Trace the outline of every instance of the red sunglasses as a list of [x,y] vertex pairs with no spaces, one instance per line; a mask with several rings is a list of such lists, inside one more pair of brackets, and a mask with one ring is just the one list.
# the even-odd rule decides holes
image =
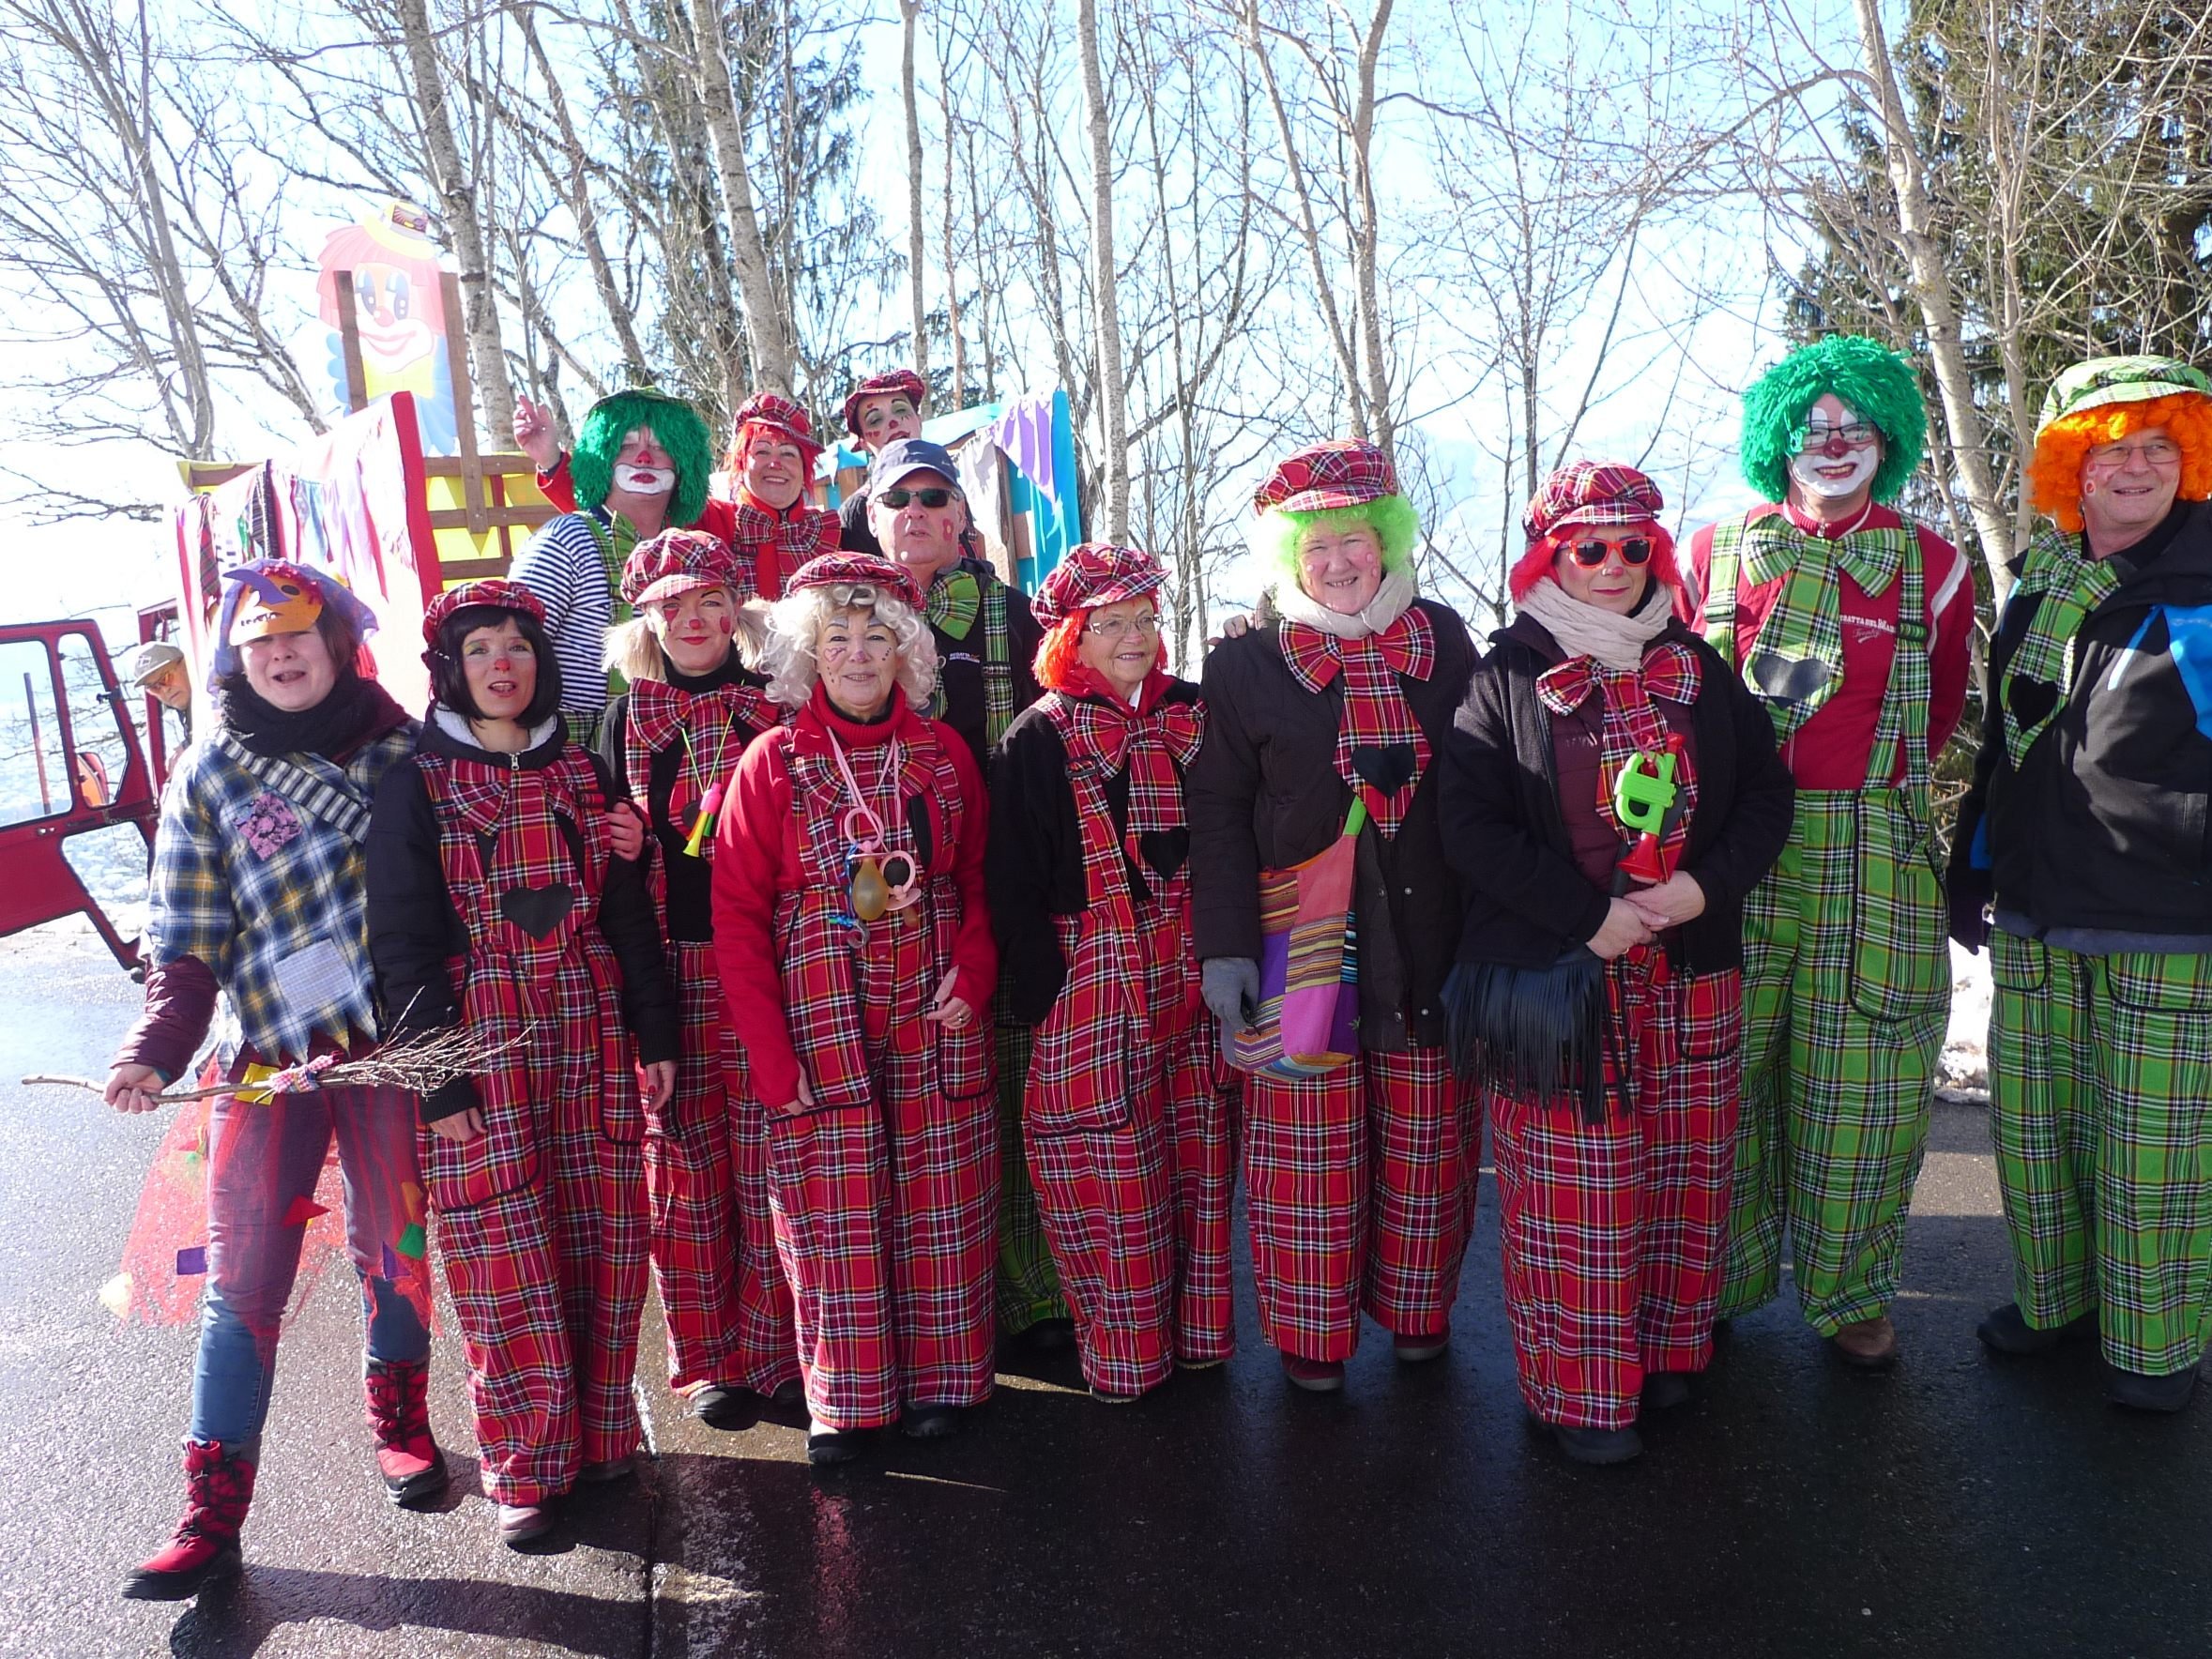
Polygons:
[[1609,554],[1617,551],[1625,566],[1637,568],[1647,563],[1653,555],[1654,543],[1649,538],[1636,537],[1618,542],[1593,540],[1567,544],[1578,565],[1587,568],[1595,568],[1603,564]]

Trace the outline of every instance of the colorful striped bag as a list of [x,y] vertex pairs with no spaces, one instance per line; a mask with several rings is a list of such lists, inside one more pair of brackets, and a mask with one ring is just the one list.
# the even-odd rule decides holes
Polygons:
[[1357,977],[1353,897],[1357,840],[1367,816],[1365,803],[1356,794],[1340,838],[1317,857],[1285,869],[1260,871],[1259,882],[1261,928],[1260,1000],[1255,1025],[1231,1037],[1230,1058],[1241,1069],[1285,1077],[1315,1077],[1344,1067],[1356,1056]]

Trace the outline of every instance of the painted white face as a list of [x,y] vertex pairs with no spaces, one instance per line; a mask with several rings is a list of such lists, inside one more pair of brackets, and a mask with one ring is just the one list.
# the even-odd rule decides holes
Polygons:
[[624,434],[614,469],[614,484],[629,493],[640,496],[664,495],[672,492],[678,474],[667,453],[648,429],[634,429]]
[[1845,500],[1866,488],[1884,461],[1883,442],[1878,434],[1854,445],[1845,434],[1854,426],[1868,425],[1863,417],[1832,394],[1826,394],[1808,412],[1808,424],[1826,430],[1827,441],[1803,449],[1792,458],[1789,467],[1791,478],[1809,495],[1826,500]]

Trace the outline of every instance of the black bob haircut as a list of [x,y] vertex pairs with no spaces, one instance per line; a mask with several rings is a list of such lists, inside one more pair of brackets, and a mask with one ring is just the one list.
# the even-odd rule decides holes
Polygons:
[[554,716],[560,705],[561,685],[557,663],[542,623],[526,612],[492,605],[468,605],[454,612],[439,624],[435,647],[425,654],[436,703],[472,721],[483,718],[468,688],[461,659],[463,642],[474,632],[511,620],[531,647],[536,664],[536,687],[530,702],[517,718],[526,730],[533,730]]

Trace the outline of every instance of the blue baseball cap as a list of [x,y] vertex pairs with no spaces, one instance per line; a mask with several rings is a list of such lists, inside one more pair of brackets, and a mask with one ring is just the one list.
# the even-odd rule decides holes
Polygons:
[[872,495],[901,480],[915,472],[928,470],[939,474],[953,489],[960,489],[958,467],[950,453],[942,446],[923,438],[908,438],[892,441],[876,455],[868,474],[867,491]]

